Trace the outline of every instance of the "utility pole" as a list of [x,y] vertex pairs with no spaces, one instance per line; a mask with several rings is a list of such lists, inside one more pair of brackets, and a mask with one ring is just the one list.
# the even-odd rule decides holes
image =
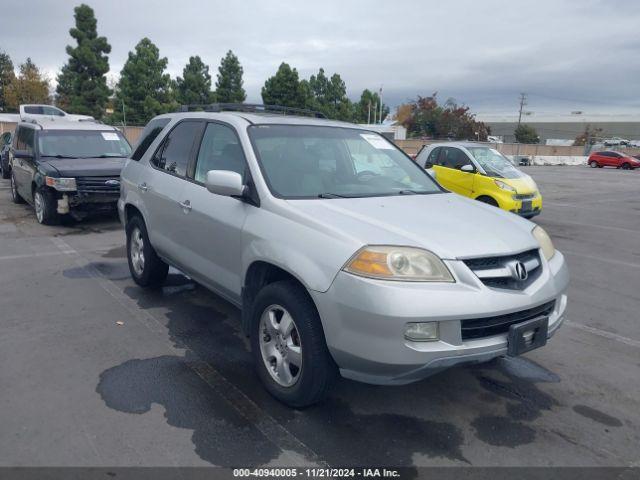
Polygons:
[[383,105],[382,98],[382,91],[383,93],[382,84],[379,91],[380,106],[380,110],[379,119],[380,125],[382,122]]
[[519,114],[517,126],[519,127],[520,126],[523,113],[523,107],[527,105],[526,100],[526,92],[525,94],[524,92],[520,94],[520,101]]
[[[526,100],[526,93],[522,92],[520,95],[520,101],[518,121],[517,125],[516,130],[517,131],[521,124],[522,115],[524,106],[527,105]],[[516,145],[517,143],[515,159],[514,163],[517,165],[519,164],[519,160],[520,144],[516,139]]]
[[368,113],[367,124],[370,124],[371,116],[371,100],[369,100],[368,105]]

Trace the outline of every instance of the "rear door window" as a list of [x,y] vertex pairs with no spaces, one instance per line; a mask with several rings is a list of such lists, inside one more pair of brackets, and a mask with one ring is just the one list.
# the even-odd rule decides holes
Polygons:
[[141,159],[144,154],[166,125],[170,122],[170,118],[161,118],[152,120],[146,125],[130,158],[137,161]]
[[157,168],[178,176],[185,177],[193,152],[196,139],[199,139],[205,122],[187,120],[177,124],[167,136],[154,156],[152,162]]

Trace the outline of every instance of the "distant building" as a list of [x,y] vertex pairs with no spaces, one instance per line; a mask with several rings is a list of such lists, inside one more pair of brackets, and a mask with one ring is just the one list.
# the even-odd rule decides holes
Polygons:
[[384,136],[390,140],[405,140],[406,138],[407,131],[405,127],[396,123],[385,123],[381,124],[359,124],[359,125],[368,129],[379,133]]
[[[631,140],[640,140],[640,114],[592,114],[584,112],[573,112],[569,114],[537,114],[533,113],[522,117],[522,122],[535,128],[540,138],[540,143],[545,144],[550,139],[555,141],[564,140],[572,140],[584,132],[588,124],[591,130],[601,129],[598,135],[602,138],[619,137]],[[483,122],[491,128],[491,135],[503,137],[505,143],[515,143],[514,131],[517,125],[518,116],[517,112],[512,114],[477,114],[476,119]]]

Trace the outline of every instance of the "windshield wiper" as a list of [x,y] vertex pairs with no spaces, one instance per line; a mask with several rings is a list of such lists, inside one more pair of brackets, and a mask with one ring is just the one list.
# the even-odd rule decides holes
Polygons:
[[409,189],[399,190],[398,193],[400,195],[421,195],[433,193],[435,192],[425,191],[418,191]]
[[318,198],[326,199],[339,198],[350,198],[345,196],[333,193],[320,193],[319,195],[318,193]]
[[102,154],[93,158],[117,158],[124,157],[124,155],[116,154]]
[[80,157],[66,155],[58,154],[54,155],[41,155],[41,157],[53,158],[64,159],[76,159]]

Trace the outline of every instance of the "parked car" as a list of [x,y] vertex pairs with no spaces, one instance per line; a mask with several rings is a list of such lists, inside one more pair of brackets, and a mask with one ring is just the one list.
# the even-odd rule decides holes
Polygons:
[[93,116],[84,115],[70,114],[55,106],[42,104],[23,104],[19,106],[20,117],[23,121],[31,117],[37,119],[42,117],[49,118],[81,121],[86,120],[94,120]]
[[600,151],[591,153],[588,159],[588,165],[593,168],[601,168],[605,166],[620,168],[628,170],[629,169],[640,168],[640,160],[634,157],[621,152],[611,151]]
[[434,178],[446,189],[459,194],[517,214],[527,218],[532,218],[542,212],[542,197],[534,180],[528,175],[524,173],[498,151],[485,145],[471,142],[450,142],[430,145],[422,150],[415,161],[422,167],[433,170]]
[[629,140],[618,137],[613,137],[605,139],[603,141],[604,146],[624,146],[629,144]]
[[242,309],[242,328],[249,337],[257,374],[271,395],[297,408],[317,402],[326,395],[338,373],[347,378],[382,385],[411,383],[450,366],[468,362],[483,362],[502,355],[517,355],[541,346],[557,331],[564,319],[568,273],[562,253],[556,251],[546,231],[527,220],[445,191],[429,175],[391,142],[366,128],[337,121],[254,113],[250,107],[236,107],[244,111],[177,113],[157,116],[145,127],[140,143],[123,169],[119,214],[125,227],[129,268],[134,281],[142,287],[162,285],[170,264]]
[[629,148],[630,147],[640,148],[640,140],[631,140],[628,144]]
[[4,179],[8,179],[10,176],[9,155],[9,151],[11,146],[12,140],[12,132],[4,132],[0,138],[0,176]]
[[44,224],[56,224],[61,216],[69,214],[78,219],[85,217],[88,213],[103,210],[114,210],[119,196],[120,182],[120,172],[131,149],[123,135],[113,127],[93,122],[83,122],[64,120],[33,120],[21,122],[17,125],[9,155],[11,170],[11,192],[14,203],[27,202],[34,206],[38,222]]

